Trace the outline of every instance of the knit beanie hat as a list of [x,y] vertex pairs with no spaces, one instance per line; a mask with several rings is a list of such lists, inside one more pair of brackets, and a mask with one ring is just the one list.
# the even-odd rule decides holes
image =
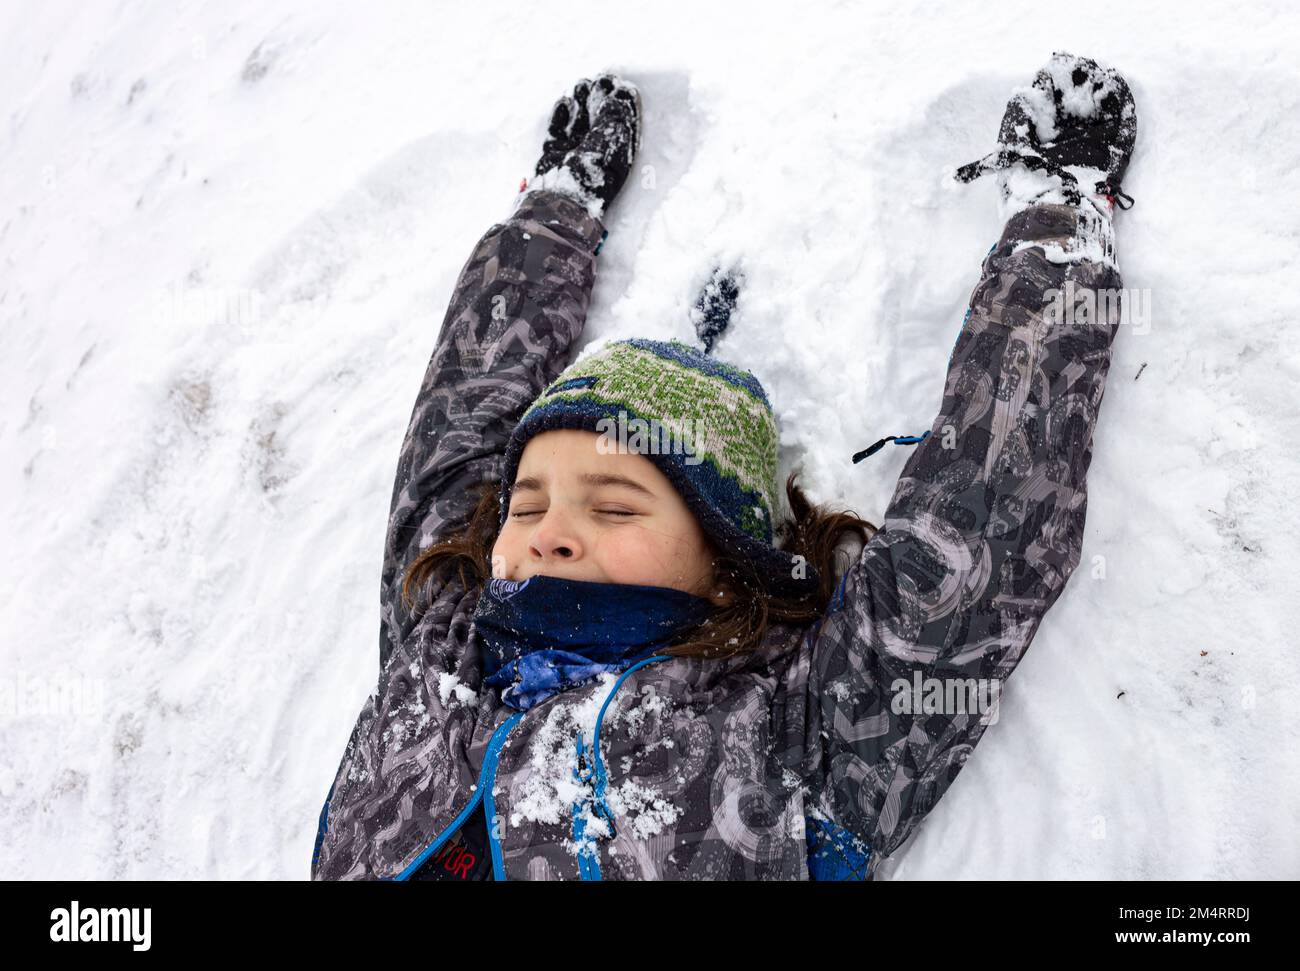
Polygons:
[[723,363],[679,341],[631,339],[611,343],[566,368],[525,410],[507,445],[500,494],[500,527],[505,525],[520,457],[529,438],[549,429],[581,429],[606,434],[613,450],[637,453],[655,463],[681,495],[704,531],[722,550],[749,560],[769,578],[771,590],[788,595],[811,593],[821,581],[812,563],[774,547],[775,523],[783,514],[782,493],[778,484],[778,426],[763,387],[752,373]]

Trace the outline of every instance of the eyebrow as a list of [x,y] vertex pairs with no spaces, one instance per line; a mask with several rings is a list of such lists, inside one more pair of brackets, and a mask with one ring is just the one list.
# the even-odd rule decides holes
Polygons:
[[[625,476],[608,473],[587,473],[580,476],[580,481],[592,486],[613,486],[626,488],[642,494],[651,499],[658,498],[653,492],[634,480]],[[535,492],[542,491],[544,485],[537,476],[530,476],[516,480],[513,489],[515,493],[531,491]]]

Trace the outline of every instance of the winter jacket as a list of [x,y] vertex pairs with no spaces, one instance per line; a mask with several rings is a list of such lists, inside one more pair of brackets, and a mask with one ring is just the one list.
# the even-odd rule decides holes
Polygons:
[[862,879],[905,842],[954,781],[992,717],[965,704],[915,706],[917,683],[998,684],[1012,672],[1079,561],[1085,521],[1085,479],[1118,320],[1114,307],[1088,328],[1073,327],[1044,310],[1047,293],[1064,286],[1119,289],[1119,272],[1095,252],[1081,209],[1041,205],[1015,215],[988,254],[950,358],[941,406],[926,438],[910,453],[879,530],[846,571],[824,616],[807,627],[773,626],[756,650],[719,661],[657,656],[520,713],[481,687],[482,661],[470,622],[479,592],[451,579],[409,612],[401,599],[402,570],[424,547],[463,528],[473,508],[475,485],[498,480],[506,438],[525,407],[559,374],[579,345],[604,229],[578,202],[550,191],[525,195],[511,217],[487,231],[460,274],[401,448],[383,556],[379,680],[357,719],[319,817],[311,879],[407,879],[444,850],[474,813],[483,813],[492,879]]

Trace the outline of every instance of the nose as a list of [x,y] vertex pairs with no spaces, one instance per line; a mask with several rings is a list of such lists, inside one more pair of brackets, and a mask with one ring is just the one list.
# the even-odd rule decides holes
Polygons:
[[571,562],[581,557],[583,552],[582,543],[574,531],[569,517],[553,502],[534,531],[529,540],[529,555],[532,560],[543,565],[554,562]]

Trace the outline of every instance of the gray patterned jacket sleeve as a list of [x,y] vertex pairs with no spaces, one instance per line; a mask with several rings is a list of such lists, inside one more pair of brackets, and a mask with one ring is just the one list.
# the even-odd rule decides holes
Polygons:
[[458,279],[401,446],[385,540],[381,584],[380,668],[418,618],[408,615],[399,595],[403,571],[420,550],[464,526],[477,499],[472,487],[500,478],[504,447],[523,410],[565,366],[572,344],[581,336],[594,277],[595,254],[605,229],[576,199],[551,191],[534,191],[521,198],[511,218],[490,228],[474,249]]
[[[879,531],[862,551],[816,631],[808,689],[807,770],[829,812],[870,844],[874,865],[902,845],[952,783],[991,721],[977,706],[995,695],[1023,655],[1043,618],[1079,563],[1086,508],[1085,478],[1119,316],[1116,304],[1104,300],[1091,320],[1052,312],[1051,294],[1103,290],[1114,296],[1120,287],[1109,222],[1088,209],[1042,205],[1015,214],[988,255],[949,363],[941,407],[927,437],[908,458]],[[921,689],[939,689],[948,700],[936,713],[914,707]],[[988,691],[973,704],[952,703],[972,686]]]

